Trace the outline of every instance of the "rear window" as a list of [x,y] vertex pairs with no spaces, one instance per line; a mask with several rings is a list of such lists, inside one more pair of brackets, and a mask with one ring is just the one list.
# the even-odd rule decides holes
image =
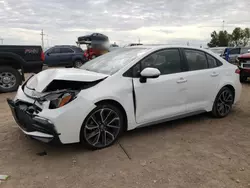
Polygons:
[[71,49],[73,49],[76,53],[83,53],[84,52],[81,48],[75,47]]

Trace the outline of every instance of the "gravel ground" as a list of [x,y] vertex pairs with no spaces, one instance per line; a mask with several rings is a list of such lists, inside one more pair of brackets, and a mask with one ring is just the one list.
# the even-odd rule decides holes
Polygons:
[[213,119],[209,114],[205,114],[170,122],[146,128],[139,129],[126,133],[114,146],[98,151],[89,151],[85,149],[79,144],[57,146],[47,145],[28,138],[18,129],[12,117],[6,102],[6,97],[12,97],[16,94],[0,94],[0,174],[6,174],[10,175],[9,180],[0,182],[0,187],[9,188],[49,187],[72,188],[78,187],[113,188],[123,187],[126,188],[156,187],[171,188],[203,188],[207,187],[216,188],[243,188],[250,187],[250,84],[243,84],[243,91],[240,103],[235,106],[231,114],[227,117],[223,119]]

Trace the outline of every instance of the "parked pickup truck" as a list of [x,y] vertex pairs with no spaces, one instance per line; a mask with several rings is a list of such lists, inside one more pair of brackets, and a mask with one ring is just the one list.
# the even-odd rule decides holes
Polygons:
[[37,73],[41,71],[42,69],[43,64],[44,56],[41,46],[27,46],[5,45],[0,45],[0,93],[3,92],[11,92],[17,90],[18,86],[24,81],[24,73]]

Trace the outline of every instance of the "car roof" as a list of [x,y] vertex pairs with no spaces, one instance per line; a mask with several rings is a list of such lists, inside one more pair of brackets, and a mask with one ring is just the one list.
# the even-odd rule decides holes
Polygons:
[[153,51],[162,49],[171,48],[179,48],[192,49],[205,51],[210,53],[212,51],[202,48],[190,46],[178,45],[167,45],[163,44],[165,45],[146,45],[132,46],[124,47],[127,48],[139,48],[143,49],[144,48],[151,49]]

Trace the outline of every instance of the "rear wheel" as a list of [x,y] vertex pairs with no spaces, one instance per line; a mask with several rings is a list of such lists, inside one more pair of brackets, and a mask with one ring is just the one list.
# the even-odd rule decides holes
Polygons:
[[225,87],[221,89],[216,98],[214,102],[213,107],[212,114],[216,117],[221,118],[227,116],[230,112],[232,108],[234,97],[233,91],[227,87]]
[[85,120],[82,127],[81,132],[81,142],[91,149],[101,149],[109,146],[113,144],[121,134],[123,132],[124,128],[124,117],[121,111],[116,106],[109,104],[100,104],[93,110],[90,113]]
[[21,83],[22,81],[21,75],[20,74],[18,70],[8,66],[1,66],[0,69],[0,92],[9,92],[16,91]]
[[83,61],[81,60],[75,60],[73,65],[75,68],[79,68],[83,65]]

